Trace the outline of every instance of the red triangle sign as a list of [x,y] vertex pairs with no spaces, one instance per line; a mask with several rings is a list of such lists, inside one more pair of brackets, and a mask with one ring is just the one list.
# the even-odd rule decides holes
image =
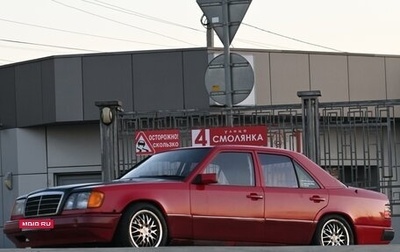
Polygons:
[[143,131],[141,131],[136,134],[135,139],[136,154],[141,155],[150,155],[155,154],[155,151],[147,137]]

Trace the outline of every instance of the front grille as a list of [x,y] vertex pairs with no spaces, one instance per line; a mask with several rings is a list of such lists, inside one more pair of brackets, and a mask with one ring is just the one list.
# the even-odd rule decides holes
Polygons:
[[27,217],[38,216],[43,216],[52,215],[56,214],[59,208],[63,194],[60,192],[48,192],[44,193],[40,193],[29,196],[26,202],[25,211],[25,216]]

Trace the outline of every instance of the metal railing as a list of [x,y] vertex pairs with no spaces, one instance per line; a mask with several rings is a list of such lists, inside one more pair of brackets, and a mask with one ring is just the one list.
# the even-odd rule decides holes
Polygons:
[[[398,174],[400,167],[400,99],[394,100],[350,102],[319,103],[316,115],[318,122],[318,162],[321,166],[347,185],[361,187],[383,192],[388,196],[392,204],[393,216],[400,216],[400,182]],[[284,148],[302,152],[308,140],[304,139],[303,108],[302,104],[289,104],[281,105],[246,107],[236,107],[232,109],[218,108],[211,108],[207,110],[181,110],[167,111],[125,112],[116,110],[117,117],[116,124],[117,137],[113,140],[117,147],[115,162],[117,169],[112,171],[117,177],[144,157],[136,154],[134,138],[137,131],[152,130],[177,129],[180,133],[180,146],[191,146],[191,129],[222,127],[228,126],[228,121],[232,120],[232,126],[267,126],[268,146]]]

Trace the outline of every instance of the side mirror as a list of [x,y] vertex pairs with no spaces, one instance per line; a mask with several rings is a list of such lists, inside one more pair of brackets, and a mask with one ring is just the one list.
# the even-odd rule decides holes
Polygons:
[[201,184],[204,185],[218,183],[217,174],[215,173],[207,173],[203,174],[198,174],[195,180],[196,185],[197,184]]

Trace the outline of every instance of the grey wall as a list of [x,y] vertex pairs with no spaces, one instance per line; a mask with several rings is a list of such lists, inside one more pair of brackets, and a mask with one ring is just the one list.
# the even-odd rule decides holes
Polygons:
[[[10,172],[12,173],[12,180],[13,184],[12,190],[7,189],[3,184],[4,177],[1,177],[1,206],[0,229],[2,229],[4,221],[8,220],[10,215],[14,200],[18,196],[47,185],[46,153],[44,129],[39,128],[31,128],[27,129],[16,129],[0,130],[1,162],[2,174],[5,175]],[[6,248],[12,246],[10,242],[1,235],[0,236],[0,240]]]
[[100,135],[100,126],[97,124],[77,125],[63,125],[51,127],[47,127],[46,137],[47,159],[47,168],[49,169],[88,166],[94,166],[101,167]]
[[[3,224],[9,217],[9,215],[7,215],[8,212],[8,214],[10,213],[9,210],[6,214],[6,211],[4,211],[4,207],[7,202],[4,198],[5,198],[5,196],[3,192],[3,180],[4,178],[1,172],[0,173],[0,194],[1,198],[0,201],[0,205],[2,210],[0,213],[0,248],[4,248],[6,244],[5,243],[6,238],[5,237],[3,234]],[[7,244],[10,245],[6,247],[9,247],[10,247],[11,244]],[[1,169],[1,164],[0,167]]]
[[134,95],[133,99],[134,105],[134,110],[142,111],[147,110],[159,110],[167,108],[175,110],[184,108],[183,75],[183,67],[181,55],[176,54],[174,53],[167,52],[159,54],[138,54],[133,56]]
[[[207,109],[210,104],[204,84],[204,76],[210,55],[222,52],[220,50],[194,49],[171,50],[61,56],[26,62],[0,68],[0,121],[4,128],[23,127],[56,123],[90,121],[98,119],[98,108],[93,104],[97,101],[121,100],[124,110],[136,111],[190,109]],[[255,82],[255,104],[260,105],[298,103],[297,91],[314,90],[321,90],[320,102],[396,99],[400,98],[400,57],[389,56],[299,52],[290,51],[282,52],[251,50],[232,50],[236,52],[252,56],[254,62]]]
[[184,103],[186,108],[209,109],[208,99],[209,100],[207,91],[205,90],[204,76],[207,66],[208,58],[207,54],[200,51],[189,51],[183,52],[182,63],[185,70],[183,73],[183,81]]
[[166,110],[204,108],[208,108],[208,98],[204,85],[204,72],[207,66],[207,48],[194,49],[126,53],[92,54],[86,55],[53,57],[31,61],[0,68],[0,106],[0,121],[4,128],[23,127],[56,123],[74,122],[98,120],[99,114],[98,108],[94,105],[96,101],[113,100],[121,101],[125,110]]
[[3,124],[3,127],[16,127],[16,114],[15,83],[15,67],[6,67],[0,69],[0,124]]
[[134,85],[133,106],[133,111],[160,110],[175,110],[199,108],[208,108],[208,95],[205,89],[204,82],[204,72],[207,66],[207,54],[201,51],[187,51],[189,52],[175,53],[168,52],[155,54],[153,53],[143,53],[133,55],[133,81]]
[[386,75],[385,75],[387,99],[399,99],[400,97],[400,58],[398,57],[387,57],[385,59],[385,63]]
[[83,99],[82,61],[80,57],[75,57],[71,58],[55,58],[54,63],[54,74],[57,78],[54,77],[54,88],[49,87],[48,90],[54,90],[54,104],[47,104],[55,109],[54,121],[60,122],[83,121],[84,118],[83,113]]
[[323,102],[356,101],[395,99],[400,99],[400,57],[388,56],[317,53],[299,52],[272,52],[258,51],[253,53],[254,57],[256,78],[255,84],[257,105],[287,104],[298,103],[297,91],[316,90],[320,90],[322,95],[318,101]]
[[[56,185],[56,179],[58,175],[63,174],[101,173],[101,167],[99,126],[96,122],[95,124],[75,125],[62,125],[42,127],[19,128],[0,130],[0,137],[0,236],[0,248],[5,247],[13,247],[10,241],[4,237],[2,230],[4,222],[9,219],[14,200],[19,196],[43,187]],[[11,191],[4,186],[4,175],[11,172],[12,174],[13,187]]]
[[42,62],[36,62],[34,63],[24,64],[20,65],[15,68],[15,83],[16,93],[17,125],[20,127],[42,124],[43,122],[42,82],[41,75],[42,67],[41,69]]
[[350,99],[348,88],[349,85],[348,74],[347,56],[341,55],[310,55],[310,74],[311,90],[321,90],[322,96],[320,100],[323,101],[337,102],[342,101],[349,101]]
[[89,56],[83,57],[82,61],[83,95],[84,96],[83,103],[84,120],[97,120],[99,116],[98,108],[94,106],[95,101],[114,100],[122,101],[124,107],[132,108],[132,90],[133,86],[132,79],[131,54],[127,54],[123,55],[111,55]]

